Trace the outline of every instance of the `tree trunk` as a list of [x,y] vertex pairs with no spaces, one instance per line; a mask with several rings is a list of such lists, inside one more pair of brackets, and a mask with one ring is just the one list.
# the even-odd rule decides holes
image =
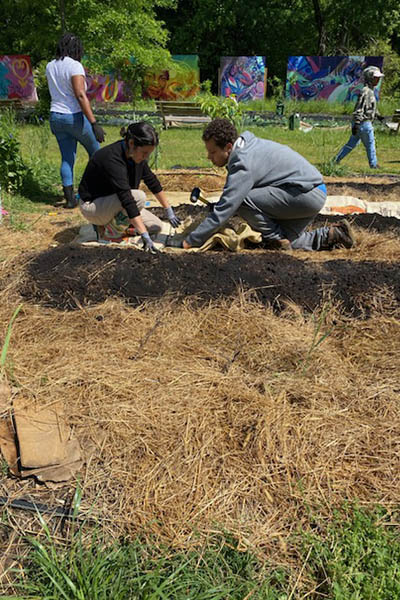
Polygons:
[[325,25],[323,17],[319,0],[313,0],[314,14],[317,27],[318,31],[318,47],[317,54],[323,56],[326,52],[326,34]]
[[60,13],[61,21],[61,28],[63,35],[66,31],[65,14],[65,4],[64,0],[59,0]]

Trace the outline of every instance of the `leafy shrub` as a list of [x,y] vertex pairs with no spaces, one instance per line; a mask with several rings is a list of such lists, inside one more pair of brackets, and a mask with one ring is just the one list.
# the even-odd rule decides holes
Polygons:
[[242,104],[238,103],[234,97],[232,96],[226,98],[217,96],[207,93],[207,94],[197,97],[202,111],[213,119],[216,118],[225,118],[231,121],[239,131],[243,125],[243,118],[244,108]]
[[36,88],[38,96],[38,101],[35,105],[34,112],[34,117],[37,119],[48,119],[50,112],[51,99],[46,76],[45,72],[47,61],[41,61],[38,65],[34,70],[33,74]]
[[285,87],[285,82],[280,78],[275,75],[271,77],[268,77],[267,82],[267,94],[276,100],[280,99],[284,97]]
[[[391,100],[395,99],[398,103],[400,96],[400,57],[398,53],[391,48],[390,42],[382,40],[375,40],[361,50],[365,56],[384,56],[383,66],[383,70],[385,77],[383,78],[380,99],[383,100]],[[382,102],[381,101],[380,105],[383,112]],[[398,108],[397,104],[394,108]]]
[[20,190],[22,186],[28,170],[23,161],[20,148],[20,143],[18,139],[14,113],[9,110],[0,115],[0,184],[9,192],[14,192]]

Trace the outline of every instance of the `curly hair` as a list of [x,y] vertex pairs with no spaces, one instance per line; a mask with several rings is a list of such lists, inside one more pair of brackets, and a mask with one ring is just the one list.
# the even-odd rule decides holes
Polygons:
[[159,142],[158,134],[154,128],[150,123],[143,121],[140,122],[132,123],[127,128],[121,127],[120,134],[125,140],[127,142],[131,139],[133,140],[135,146],[157,146]]
[[222,118],[216,118],[207,125],[203,133],[202,138],[203,141],[208,141],[212,138],[218,147],[223,148],[229,143],[234,143],[238,137],[238,133],[236,128],[228,119]]
[[63,60],[66,56],[71,58],[80,62],[82,58],[83,54],[83,45],[79,37],[71,33],[66,33],[61,36],[58,42],[56,50],[56,59],[59,60],[59,59]]

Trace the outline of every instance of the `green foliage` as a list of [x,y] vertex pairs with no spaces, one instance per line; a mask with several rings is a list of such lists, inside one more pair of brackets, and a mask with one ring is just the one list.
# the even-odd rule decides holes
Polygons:
[[211,89],[212,85],[212,81],[208,79],[205,79],[200,85],[200,93],[209,94],[213,93],[212,92]]
[[398,514],[390,515],[382,506],[370,511],[349,505],[333,512],[331,520],[321,519],[309,513],[310,529],[307,533],[302,530],[290,539],[293,551],[299,558],[297,569],[271,568],[266,561],[261,561],[249,550],[239,550],[235,538],[227,532],[216,534],[207,543],[186,551],[157,546],[141,538],[131,541],[108,542],[97,530],[84,534],[88,526],[76,523],[80,499],[79,489],[74,501],[74,518],[69,538],[61,542],[54,539],[48,526],[39,514],[43,535],[30,539],[31,551],[22,561],[22,568],[17,570],[15,587],[19,592],[18,598],[31,598],[77,600],[135,600],[242,600],[247,597],[256,600],[293,600],[303,598],[326,598],[330,600],[392,600],[400,597],[400,537]]
[[282,569],[269,570],[267,565],[261,565],[250,551],[238,551],[234,538],[228,535],[214,540],[200,550],[186,551],[174,551],[168,548],[157,548],[139,539],[132,542],[109,544],[95,531],[90,540],[84,540],[81,530],[75,531],[64,547],[53,540],[49,529],[43,518],[39,516],[44,534],[44,540],[30,539],[32,550],[25,564],[24,573],[19,572],[17,586],[24,598],[79,600],[124,600],[128,599],[147,600],[223,600],[227,599],[240,600],[246,597],[256,600],[287,600],[286,588],[289,575]]
[[284,89],[285,85],[284,81],[280,78],[275,75],[268,78],[267,83],[267,87],[268,95],[273,97],[276,100],[283,98],[284,94]]
[[318,164],[318,168],[322,175],[329,177],[343,177],[351,175],[351,171],[348,166],[342,163],[336,163],[333,157],[324,161]]
[[[216,76],[220,63],[220,55],[231,56],[261,54],[266,55],[268,62],[269,78],[276,76],[285,81],[288,55],[335,55],[364,54],[363,49],[374,40],[386,40],[399,29],[400,17],[397,0],[368,0],[350,3],[346,0],[283,0],[279,2],[233,2],[229,0],[178,0],[178,11],[158,9],[158,15],[165,21],[171,34],[169,48],[172,54],[182,52],[182,48],[199,55],[202,72],[202,76],[213,80],[216,92]],[[322,31],[317,28],[316,7],[320,8],[322,19]],[[323,52],[320,47],[320,33],[322,33]]]
[[386,101],[394,100],[396,104],[396,108],[398,108],[400,99],[400,57],[398,53],[392,50],[387,40],[372,40],[363,50],[367,56],[384,56],[383,68],[384,76],[381,89],[380,98],[379,109],[382,114],[389,114],[394,112],[393,108],[389,111],[385,110]]
[[54,58],[57,41],[63,30],[72,31],[82,39],[86,55],[89,57],[88,64],[92,71],[106,73],[110,69],[116,69],[135,90],[139,89],[141,79],[145,70],[154,66],[161,67],[169,63],[170,55],[166,48],[168,33],[161,21],[157,20],[155,10],[160,7],[169,8],[176,6],[176,0],[115,0],[111,3],[107,0],[76,0],[72,2],[60,2],[56,0],[17,0],[3,0],[0,4],[0,27],[1,53],[30,54],[34,66]]
[[231,96],[226,98],[221,97],[210,94],[207,94],[197,97],[201,107],[202,111],[213,119],[216,118],[225,118],[231,121],[239,132],[242,129],[244,108],[242,104],[237,102],[235,98]]
[[45,73],[46,65],[48,61],[43,59],[34,70],[34,79],[38,97],[38,101],[35,105],[34,110],[34,119],[49,119],[51,100],[47,79]]
[[18,137],[18,132],[14,114],[10,109],[0,113],[0,184],[8,191],[17,191],[21,189],[27,172],[27,168],[22,159],[20,144]]
[[332,304],[326,301],[323,305],[321,310],[318,315],[312,313],[311,317],[314,328],[312,340],[311,344],[304,359],[301,363],[303,374],[309,369],[312,355],[317,348],[327,339],[334,329],[334,326],[328,326],[327,319],[332,308]]
[[303,540],[303,554],[308,557],[307,570],[317,586],[318,597],[325,597],[334,600],[392,600],[400,597],[400,537],[397,518],[393,519],[383,508],[376,508],[372,513],[356,507],[345,513],[337,511],[332,521],[326,526],[316,523],[316,533],[300,534]]
[[12,328],[15,320],[19,312],[22,307],[21,303],[15,310],[7,327],[7,331],[1,351],[0,358],[0,379],[4,375],[5,371],[6,359],[10,341],[12,332]]

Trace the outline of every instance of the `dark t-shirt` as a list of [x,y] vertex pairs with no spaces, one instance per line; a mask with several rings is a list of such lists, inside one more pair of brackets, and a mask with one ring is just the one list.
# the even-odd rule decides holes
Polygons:
[[153,195],[162,191],[162,187],[157,177],[151,170],[146,161],[137,164],[131,159],[127,159],[123,141],[118,141],[98,150],[89,160],[79,186],[79,194],[82,201],[92,201],[98,198],[116,193],[129,218],[133,218],[139,215],[139,211],[130,191],[132,189],[138,189],[142,179]]

